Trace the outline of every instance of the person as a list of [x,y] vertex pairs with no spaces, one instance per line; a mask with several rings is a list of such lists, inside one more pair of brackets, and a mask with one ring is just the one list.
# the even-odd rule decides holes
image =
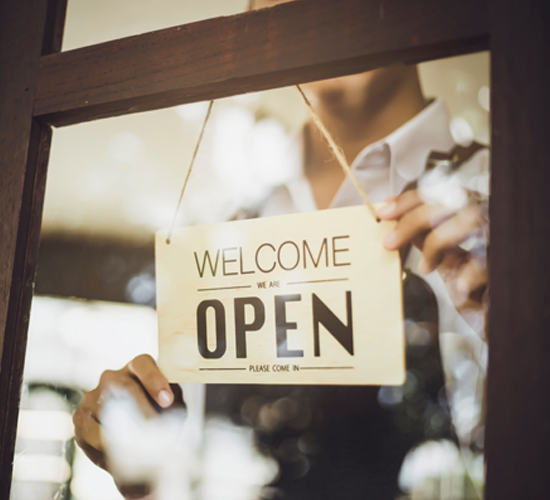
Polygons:
[[[385,238],[384,245],[388,250],[410,249],[403,264],[429,283],[437,299],[440,332],[472,332],[471,325],[481,334],[487,303],[487,274],[486,257],[479,249],[481,245],[468,246],[462,245],[474,237],[483,239],[486,225],[486,193],[480,193],[467,183],[488,174],[488,152],[482,149],[466,162],[464,172],[454,177],[451,183],[434,177],[423,183],[427,159],[432,151],[450,152],[456,145],[449,131],[449,117],[441,99],[427,100],[423,95],[416,66],[397,65],[367,72],[303,85],[319,117],[342,149],[355,174],[373,204],[385,202],[377,211],[380,219],[396,221],[395,229]],[[340,207],[363,203],[361,198],[333,156],[322,134],[308,121],[293,154],[301,160],[301,168],[291,180],[274,189],[258,211],[261,216]],[[74,415],[76,441],[90,459],[99,466],[107,469],[100,419],[104,396],[113,385],[122,386],[132,395],[144,415],[152,415],[173,405],[179,396],[149,355],[140,355],[120,370],[104,372],[96,389],[85,393]],[[430,186],[438,180],[449,184],[442,197]],[[254,6],[259,8],[281,2],[258,0]],[[388,492],[376,498],[390,498],[395,492],[394,485]],[[394,461],[399,464],[403,458],[401,451]],[[363,415],[357,426],[366,426]],[[457,193],[455,180],[461,185]],[[356,498],[350,493],[347,498]]]

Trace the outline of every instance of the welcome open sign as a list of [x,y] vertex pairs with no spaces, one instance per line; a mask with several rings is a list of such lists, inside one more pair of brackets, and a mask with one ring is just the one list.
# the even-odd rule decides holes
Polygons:
[[398,252],[387,252],[382,245],[383,238],[392,227],[392,223],[376,222],[365,205],[307,213],[176,229],[168,245],[165,230],[156,234],[157,303],[159,326],[159,366],[171,382],[301,384],[400,384],[405,380],[401,272]]

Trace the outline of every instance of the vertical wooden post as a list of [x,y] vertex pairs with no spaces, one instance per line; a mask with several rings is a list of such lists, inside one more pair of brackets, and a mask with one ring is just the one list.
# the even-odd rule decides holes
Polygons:
[[489,500],[523,499],[540,500],[550,499],[550,475],[548,471],[548,456],[550,452],[550,155],[548,145],[550,129],[550,4],[545,0],[493,0],[491,15],[492,109],[491,262],[491,302],[489,342],[488,411],[486,434],[487,484],[485,497]]
[[22,378],[28,321],[38,250],[44,191],[51,136],[51,127],[32,119],[33,104],[40,58],[41,54],[60,49],[61,35],[67,0],[46,2],[39,0],[17,1],[1,0],[0,5],[0,124],[0,374],[0,499],[9,498],[15,437]]

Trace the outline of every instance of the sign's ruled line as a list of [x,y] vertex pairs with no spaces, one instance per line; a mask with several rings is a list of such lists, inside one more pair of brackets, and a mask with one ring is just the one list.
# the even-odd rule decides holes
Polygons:
[[198,292],[207,291],[224,290],[239,289],[243,289],[250,288],[253,286],[249,285],[245,285],[241,286],[237,286],[219,287],[205,288],[201,288],[197,289]]
[[301,366],[299,370],[327,370],[346,369],[354,369],[354,367],[352,366],[342,366],[314,367],[305,367]]
[[199,368],[199,371],[238,371],[247,370],[247,368]]
[[305,281],[291,282],[286,283],[289,285],[300,284],[318,283],[327,282],[347,281],[349,279],[347,278],[336,278],[332,279],[314,280]]

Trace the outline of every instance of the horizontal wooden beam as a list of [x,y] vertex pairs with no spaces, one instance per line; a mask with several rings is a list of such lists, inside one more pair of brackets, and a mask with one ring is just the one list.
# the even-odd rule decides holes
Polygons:
[[417,62],[488,49],[489,31],[485,2],[480,0],[343,0],[330,2],[303,0],[234,16],[217,18],[42,57],[33,115],[57,126],[267,89],[355,73],[399,62]]

